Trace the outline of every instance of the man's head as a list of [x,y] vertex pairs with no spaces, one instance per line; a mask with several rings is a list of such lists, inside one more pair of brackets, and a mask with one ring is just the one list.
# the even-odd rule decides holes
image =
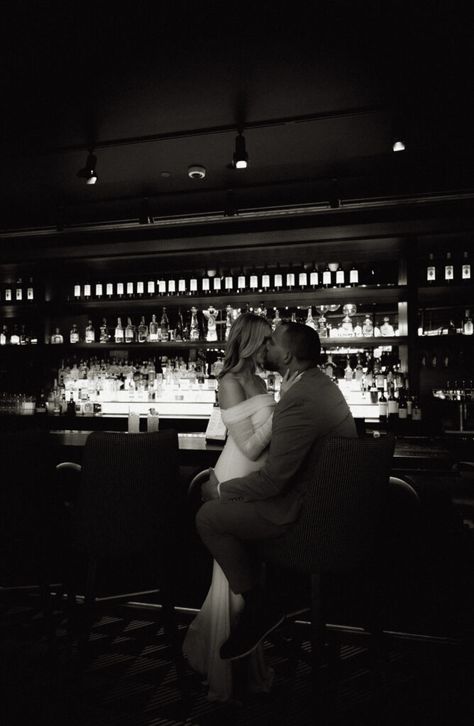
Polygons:
[[297,370],[301,371],[315,366],[319,363],[320,355],[320,341],[318,333],[312,328],[304,324],[291,322],[284,322],[277,326],[272,337],[267,344],[264,361],[264,366],[269,370],[276,370],[283,374],[289,369],[290,373]]

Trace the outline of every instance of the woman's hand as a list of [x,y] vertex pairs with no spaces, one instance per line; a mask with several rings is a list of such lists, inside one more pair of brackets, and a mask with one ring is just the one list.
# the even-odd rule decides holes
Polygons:
[[280,398],[296,383],[302,378],[303,372],[300,373],[297,371],[290,375],[289,369],[288,369],[281,381],[280,394]]

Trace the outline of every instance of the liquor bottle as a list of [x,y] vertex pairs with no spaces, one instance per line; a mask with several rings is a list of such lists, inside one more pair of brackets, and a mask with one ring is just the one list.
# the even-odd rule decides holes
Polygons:
[[4,298],[5,302],[11,302],[12,300],[12,289],[8,284],[6,288],[5,287]]
[[25,326],[26,325],[22,325],[21,327],[19,344],[22,345],[26,345],[31,341],[26,333]]
[[76,414],[76,407],[72,392],[71,390],[70,399],[67,404],[67,415],[70,416],[75,416]]
[[350,364],[350,359],[348,355],[346,361],[346,366],[344,370],[344,379],[348,381],[352,381],[354,376],[354,372]]
[[261,284],[259,290],[261,292],[266,292],[270,290],[271,288],[271,277],[269,273],[266,264],[265,266],[262,273],[261,280]]
[[312,290],[316,290],[319,286],[319,272],[317,267],[313,261],[313,266],[309,276],[309,283]]
[[301,270],[298,275],[298,286],[301,291],[305,291],[307,289],[308,285],[308,274],[304,266],[303,266]]
[[2,325],[2,330],[0,333],[0,345],[6,345],[8,341],[8,330],[6,325]]
[[351,286],[355,286],[359,285],[359,273],[358,268],[355,267],[353,264],[349,272],[349,282]]
[[327,288],[331,286],[332,284],[332,277],[331,272],[329,268],[329,265],[327,265],[325,270],[323,272],[323,278],[322,282],[323,286]]
[[160,275],[159,279],[157,280],[158,294],[161,296],[165,296],[167,293],[167,286],[166,281],[163,275]]
[[448,251],[446,254],[446,260],[444,268],[444,281],[447,283],[452,283],[454,280],[454,269],[451,252]]
[[158,342],[158,324],[156,320],[156,315],[152,313],[152,318],[150,323],[149,326],[148,341],[151,342]]
[[146,343],[148,336],[148,327],[145,321],[145,317],[142,316],[139,324],[137,330],[137,337],[138,343]]
[[200,332],[198,319],[197,315],[198,311],[196,307],[193,306],[191,309],[190,335],[190,341],[200,340]]
[[148,280],[147,283],[147,293],[149,297],[154,297],[155,295],[156,290],[155,281],[153,280]]
[[79,343],[80,339],[76,324],[73,324],[71,329],[69,338],[71,344]]
[[461,279],[464,284],[470,284],[472,279],[471,272],[471,264],[468,251],[464,251],[462,264],[461,271]]
[[250,278],[249,285],[251,291],[255,293],[258,289],[258,276],[256,273],[255,268],[253,268],[250,274]]
[[392,325],[390,323],[389,317],[385,316],[383,319],[383,323],[381,326],[380,331],[381,335],[386,337],[389,336],[394,336],[394,329]]
[[134,298],[134,284],[132,281],[128,281],[126,284],[126,293],[128,298],[130,299]]
[[226,294],[232,294],[232,293],[234,289],[234,281],[231,270],[229,270],[227,274],[224,277],[224,289]]
[[360,354],[358,354],[357,357],[357,361],[356,366],[354,372],[354,379],[357,381],[362,381],[364,374],[363,366],[362,366]]
[[[175,337],[176,341],[181,342],[185,340],[184,323],[183,317],[180,309],[178,309],[177,318],[176,330]],[[151,323],[150,325],[150,331],[151,329]]]
[[90,283],[85,283],[83,289],[83,293],[85,301],[86,300],[90,300],[92,293],[92,287]]
[[26,298],[27,302],[31,302],[34,301],[34,293],[33,278],[29,277],[28,283],[26,289]]
[[331,378],[335,377],[334,376],[334,365],[332,357],[332,353],[327,355],[327,360],[324,367],[324,371],[327,376]]
[[115,344],[116,343],[123,343],[124,341],[124,331],[120,317],[118,317],[117,320],[117,324],[115,328],[114,335]]
[[408,410],[406,396],[406,392],[404,388],[399,388],[398,411],[398,416],[399,420],[406,420],[408,416]]
[[321,312],[319,319],[318,317],[317,326],[317,331],[318,333],[320,338],[323,337],[328,337],[328,334],[327,321],[325,317],[323,312]]
[[230,331],[233,321],[233,310],[231,306],[227,304],[226,310],[225,331],[225,340],[228,340],[229,335]]
[[171,296],[176,294],[176,280],[173,274],[172,274],[168,277],[167,284],[167,294]]
[[131,343],[135,342],[135,329],[134,325],[133,325],[130,317],[128,317],[127,320],[127,324],[125,328],[125,343]]
[[161,337],[161,341],[166,342],[169,340],[169,321],[166,307],[163,307],[162,312],[160,323]]
[[354,333],[353,325],[350,317],[347,313],[342,320],[341,329],[341,335],[344,337],[353,337]]
[[186,295],[186,279],[182,273],[178,278],[178,295]]
[[378,402],[379,412],[379,420],[386,423],[388,415],[388,404],[387,399],[384,394],[383,389],[380,394]]
[[116,293],[118,298],[121,299],[124,297],[124,283],[120,282],[116,283]]
[[46,400],[45,395],[43,390],[41,390],[40,394],[37,396],[34,411],[36,415],[43,415],[47,413]]
[[413,398],[412,415],[412,420],[415,421],[420,421],[422,418],[422,414],[420,406],[417,398],[415,397]]
[[222,290],[222,278],[220,273],[218,269],[217,273],[213,279],[213,293],[216,294],[220,294]]
[[110,339],[110,335],[108,329],[106,318],[102,318],[102,323],[99,329],[99,343],[104,344],[108,343]]
[[470,310],[466,309],[462,327],[462,334],[465,335],[473,335],[473,322],[470,314]]
[[17,324],[14,324],[12,333],[10,336],[9,344],[14,345],[19,345],[20,343],[20,337],[18,333],[18,328]]
[[204,270],[203,275],[201,281],[201,289],[203,294],[205,295],[209,295],[211,290],[211,281],[208,270]]
[[16,283],[15,292],[15,301],[18,302],[22,302],[23,300],[23,293],[22,278],[18,278]]
[[398,418],[399,403],[394,394],[394,388],[391,384],[388,399],[388,418],[390,422]]
[[434,258],[434,255],[431,251],[428,256],[428,262],[426,268],[426,282],[429,284],[435,284],[437,277],[437,271]]
[[344,270],[340,267],[339,267],[336,272],[336,286],[339,287],[344,287],[345,285],[345,274]]
[[144,282],[141,280],[136,282],[136,293],[138,298],[143,298],[144,293],[145,289]]
[[93,327],[92,322],[90,319],[85,329],[85,338],[84,336],[85,343],[94,343],[95,341],[95,331]]
[[113,284],[111,283],[106,283],[106,296],[108,300],[111,300],[113,296]]
[[316,330],[317,326],[312,314],[312,306],[308,307],[307,317],[305,323],[308,326],[315,330]]
[[295,276],[292,264],[291,262],[285,276],[285,284],[286,290],[290,292],[294,290],[295,284]]
[[280,325],[282,321],[279,312],[279,311],[275,306],[274,311],[274,316],[272,320],[271,321],[271,327],[273,332],[275,331],[278,326],[279,325]]
[[[283,288],[283,276],[281,272],[279,263],[277,263],[276,270],[273,276],[273,288],[275,292],[280,292]],[[262,284],[263,291],[265,291],[266,287]]]
[[246,290],[247,286],[247,282],[245,273],[243,268],[242,266],[239,275],[238,273],[237,282],[237,293],[244,293]]
[[96,283],[95,286],[95,297],[99,300],[101,300],[103,295],[103,287],[102,283]]

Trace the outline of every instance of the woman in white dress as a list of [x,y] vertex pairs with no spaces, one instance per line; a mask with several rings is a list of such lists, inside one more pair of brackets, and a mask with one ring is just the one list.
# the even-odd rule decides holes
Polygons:
[[[256,372],[262,364],[267,341],[271,336],[271,327],[263,317],[250,313],[239,315],[232,325],[226,347],[223,368],[219,376],[219,402],[223,420],[228,430],[228,438],[214,470],[217,478],[220,482],[257,470],[263,465],[271,435],[272,419],[275,402],[272,394],[267,393],[265,382]],[[183,652],[192,668],[206,677],[209,688],[208,699],[214,701],[229,701],[235,696],[232,661],[220,659],[219,651],[222,644],[229,636],[231,626],[244,604],[242,596],[231,591],[227,579],[219,565],[214,561],[211,586],[199,613],[189,627],[183,646]],[[261,645],[248,658],[247,688],[252,691],[270,691],[274,673],[265,663]]]

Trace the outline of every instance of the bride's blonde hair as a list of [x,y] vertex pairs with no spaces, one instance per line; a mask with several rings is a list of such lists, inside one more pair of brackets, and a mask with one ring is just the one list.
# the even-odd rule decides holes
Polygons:
[[222,378],[226,373],[231,372],[238,373],[249,360],[256,368],[256,361],[255,357],[257,352],[266,339],[271,335],[271,327],[265,318],[256,314],[248,312],[240,315],[233,323],[230,329],[229,336],[227,341],[222,369],[218,377]]

